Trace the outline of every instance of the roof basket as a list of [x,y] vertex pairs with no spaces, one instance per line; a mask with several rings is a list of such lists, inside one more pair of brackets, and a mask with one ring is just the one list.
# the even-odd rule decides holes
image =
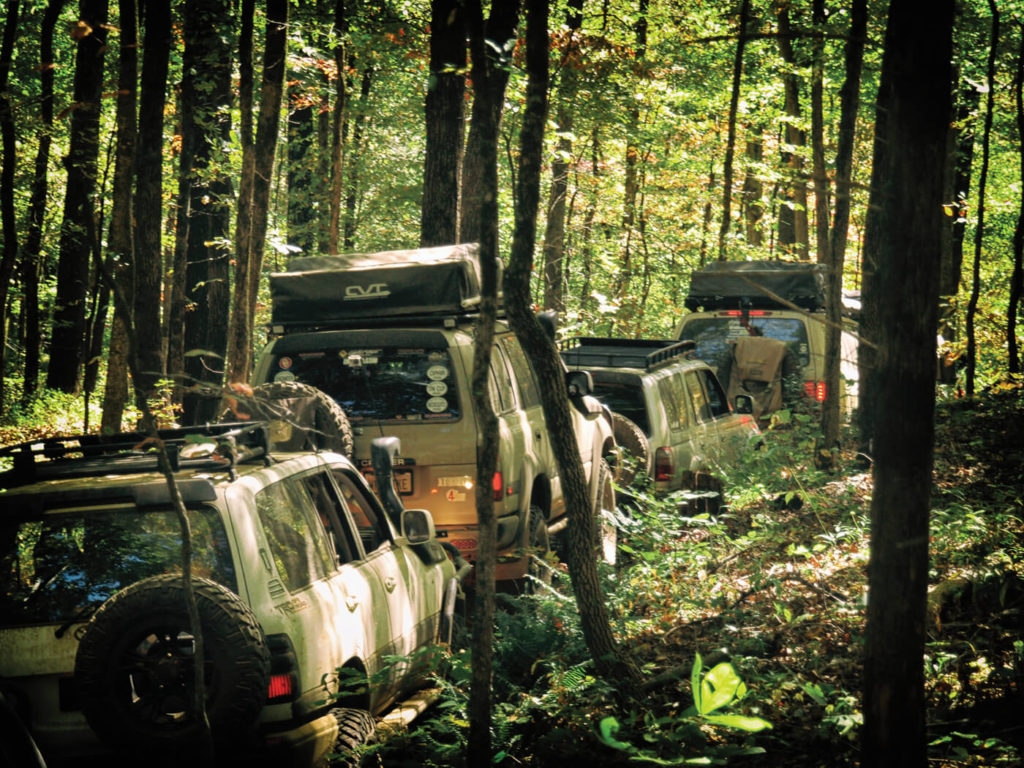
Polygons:
[[[152,435],[145,432],[132,432],[109,436],[85,435],[46,438],[0,448],[0,459],[9,458],[13,459],[13,468],[0,475],[0,488],[13,488],[44,479],[97,476],[106,474],[151,472],[159,469],[157,453],[152,450]],[[257,459],[269,462],[269,432],[267,422],[231,422],[171,429],[157,430],[157,436],[164,444],[173,471],[186,468],[200,469],[205,468],[227,471],[233,475],[237,464]]]
[[677,358],[686,358],[695,348],[695,343],[690,340],[679,341],[668,339],[636,339],[593,337],[574,337],[562,342],[560,351],[565,364],[579,368],[584,368],[589,366],[631,368],[646,370],[651,370]]

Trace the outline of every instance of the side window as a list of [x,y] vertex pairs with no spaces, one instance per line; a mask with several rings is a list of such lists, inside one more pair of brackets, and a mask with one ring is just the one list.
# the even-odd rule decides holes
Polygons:
[[499,347],[494,347],[492,354],[492,359],[490,368],[491,382],[493,388],[492,397],[497,412],[502,413],[512,410],[515,406],[515,398],[512,383],[506,363],[504,354]]
[[367,555],[382,547],[388,540],[385,530],[386,526],[382,518],[383,513],[379,506],[372,502],[343,470],[335,469],[332,473],[365,551]]
[[284,481],[269,486],[257,494],[256,499],[258,515],[273,558],[288,591],[295,591],[325,576],[332,567],[332,557],[321,526],[316,519],[312,501],[307,491],[300,484]]
[[540,404],[539,389],[532,366],[529,362],[517,339],[513,336],[506,336],[501,340],[501,344],[508,356],[516,376],[522,400],[522,407],[529,408]]
[[707,403],[713,418],[718,418],[730,414],[730,409],[725,395],[717,379],[707,370],[699,370],[699,374],[704,385],[707,398]]
[[674,432],[682,431],[686,425],[686,405],[682,400],[682,394],[676,376],[659,379],[658,384],[659,393],[668,421],[669,429]]
[[347,563],[359,558],[359,552],[352,529],[352,525],[334,488],[326,474],[322,471],[315,474],[303,476],[299,481],[310,497],[328,535],[329,541],[337,554],[339,563]]
[[694,413],[698,422],[705,422],[711,420],[712,414],[696,371],[690,371],[685,374],[686,380],[686,384],[691,400]]

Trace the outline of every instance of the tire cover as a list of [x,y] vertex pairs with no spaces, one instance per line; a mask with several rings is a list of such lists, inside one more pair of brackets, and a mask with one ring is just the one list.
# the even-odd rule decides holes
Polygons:
[[612,426],[613,434],[618,445],[625,449],[635,460],[635,466],[619,468],[618,482],[622,486],[628,486],[638,477],[651,473],[651,459],[650,445],[647,437],[639,426],[631,420],[617,412],[612,412]]
[[[335,451],[351,458],[354,450],[353,435],[350,423],[344,411],[333,398],[318,388],[298,381],[274,381],[254,386],[252,400],[246,400],[242,407],[254,410],[253,417],[271,420],[271,438],[274,450],[301,450],[310,448]],[[303,407],[303,403],[311,403],[311,407]],[[275,422],[284,429],[275,428]]]
[[[103,741],[114,747],[155,747],[185,744],[202,739],[202,726],[191,712],[193,663],[188,617],[181,575],[165,574],[138,581],[105,601],[86,627],[75,658],[75,677],[82,710],[90,726]],[[203,634],[206,675],[206,709],[214,739],[231,742],[252,728],[264,704],[269,679],[270,655],[264,636],[255,616],[236,594],[209,579],[193,578],[194,590]]]

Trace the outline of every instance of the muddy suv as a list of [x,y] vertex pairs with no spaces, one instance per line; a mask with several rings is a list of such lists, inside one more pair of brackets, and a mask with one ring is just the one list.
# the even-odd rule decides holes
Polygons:
[[[439,540],[451,543],[471,562],[477,552],[478,522],[474,489],[477,483],[477,450],[481,429],[470,391],[480,291],[480,267],[475,244],[413,250],[294,259],[287,272],[271,275],[273,338],[259,356],[252,381],[259,391],[270,387],[311,386],[330,398],[325,407],[341,407],[352,429],[355,462],[369,474],[371,438],[384,432],[400,437],[403,453],[395,470],[396,487],[407,505],[431,509]],[[497,519],[498,581],[515,580],[530,572],[531,553],[546,552],[567,519],[559,472],[542,408],[539,386],[533,368],[506,320],[498,318],[489,375],[491,400],[498,418],[499,467],[491,482]],[[590,393],[590,381],[584,372],[565,373],[577,442],[597,514],[615,509],[611,474],[606,458],[615,456],[610,414]]]
[[[317,766],[330,752],[348,750],[372,732],[373,718],[420,682],[415,654],[447,634],[458,586],[456,566],[435,539],[429,512],[402,508],[396,496],[383,504],[348,458],[328,452],[269,453],[267,424],[256,422],[162,431],[191,532],[193,581],[204,645],[206,710],[222,764],[240,762],[243,755],[271,759],[275,765]],[[140,433],[109,439],[87,436],[51,439],[2,449],[0,456],[14,466],[0,477],[0,694],[17,713],[50,763],[89,755],[148,754],[186,760],[201,731],[193,706],[196,642],[186,610],[181,565],[183,537],[167,481]],[[384,437],[373,445],[379,480],[389,474],[396,439]],[[355,678],[357,688],[339,683]]]
[[722,470],[743,451],[752,448],[759,440],[759,431],[750,412],[752,407],[749,396],[740,395],[738,401],[744,413],[733,411],[714,373],[705,362],[691,358],[694,343],[659,339],[632,339],[589,337],[577,337],[562,343],[561,356],[570,369],[585,368],[592,375],[595,396],[612,410],[617,442],[635,455],[641,473],[649,474],[658,493],[685,489],[721,493]]

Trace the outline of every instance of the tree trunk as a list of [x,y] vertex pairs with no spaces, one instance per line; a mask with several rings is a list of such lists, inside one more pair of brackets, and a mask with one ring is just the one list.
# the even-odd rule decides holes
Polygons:
[[837,467],[841,420],[840,380],[842,313],[842,282],[849,223],[851,177],[856,123],[859,107],[859,95],[867,17],[866,0],[853,0],[851,4],[851,17],[849,33],[845,48],[846,77],[840,92],[841,107],[836,158],[836,201],[829,249],[827,297],[826,302],[827,315],[825,361],[826,396],[822,411],[822,440],[816,453],[819,466],[833,468]]
[[996,58],[999,38],[999,14],[994,0],[989,0],[989,7],[992,15],[990,48],[988,62],[986,108],[982,142],[982,163],[979,178],[977,223],[975,229],[975,248],[972,271],[972,288],[966,312],[967,358],[965,378],[966,397],[973,397],[975,390],[977,347],[975,331],[975,320],[980,294],[981,273],[980,268],[985,219],[985,200],[990,148],[990,139],[993,120]]
[[166,93],[171,32],[171,17],[169,5],[164,0],[144,0],[144,26],[142,73],[139,100],[139,132],[136,156],[135,239],[133,321],[138,343],[135,353],[142,379],[133,382],[137,399],[154,397],[160,380],[164,378],[165,370],[160,318],[163,256],[161,248],[163,151],[163,121]]
[[467,749],[467,762],[471,765],[490,765],[493,761],[491,740],[496,547],[497,528],[491,486],[498,459],[497,421],[489,395],[488,380],[497,306],[498,201],[497,154],[499,104],[497,108],[487,100],[497,93],[490,79],[500,73],[499,53],[488,45],[479,0],[473,0],[466,5],[470,42],[473,81],[478,91],[472,107],[470,133],[477,137],[478,189],[483,192],[474,216],[480,228],[470,236],[479,243],[482,274],[481,313],[476,332],[472,382],[474,406],[482,425],[477,444],[478,476],[476,490],[476,502],[479,524],[475,600],[471,646],[470,722]]
[[[485,201],[482,185],[483,171],[480,153],[482,149],[476,123],[471,121],[462,163],[459,223],[459,242],[474,242],[478,236],[481,227],[480,210]],[[510,60],[516,41],[516,30],[519,22],[520,0],[507,0],[500,3],[492,3],[484,34],[490,40],[502,46],[502,61]],[[509,76],[509,66],[502,65],[490,73],[485,86],[474,81],[474,93],[496,112],[493,116],[497,132],[500,128],[504,96]],[[485,93],[483,87],[490,89]]]
[[871,549],[868,570],[869,593],[864,664],[864,722],[861,765],[923,768],[927,765],[923,663],[928,572],[929,516],[934,428],[936,335],[942,195],[942,173],[950,108],[950,68],[954,6],[952,0],[931,3],[925,15],[916,3],[894,2],[890,7],[878,99],[870,208],[877,286],[879,384],[876,393],[874,489],[871,504]]
[[[109,253],[116,262],[111,274],[130,303],[132,299],[132,266],[134,262],[132,227],[133,218],[132,189],[137,132],[136,124],[138,63],[138,25],[136,0],[119,0],[119,25],[120,29],[118,85],[116,107],[116,153],[108,247]],[[131,319],[123,317],[115,300],[101,418],[101,434],[113,434],[121,431],[123,413],[128,394],[128,372],[126,322]]]
[[825,132],[823,108],[824,51],[825,17],[824,0],[812,0],[814,37],[812,47],[811,98],[811,115],[812,171],[815,197],[816,239],[816,261],[821,264],[831,264],[829,225],[830,213],[830,187],[826,169],[824,152]]
[[366,65],[361,80],[359,105],[354,121],[352,144],[347,164],[348,175],[343,222],[343,242],[346,250],[354,249],[357,224],[357,210],[360,176],[359,170],[364,161],[361,156],[363,138],[369,119],[369,97],[373,81],[374,69]]
[[565,309],[564,295],[566,206],[568,191],[568,179],[573,147],[572,134],[574,123],[573,113],[578,85],[578,70],[580,66],[579,35],[582,24],[583,0],[571,0],[566,10],[565,35],[565,48],[562,55],[557,92],[557,147],[552,163],[552,175],[543,245],[544,273],[544,307],[555,311],[561,315]]
[[0,44],[0,134],[2,146],[2,170],[0,174],[0,227],[3,233],[3,246],[0,258],[0,413],[5,400],[7,332],[7,298],[18,249],[18,238],[14,199],[15,168],[17,160],[16,135],[8,87],[14,44],[20,12],[20,0],[8,0],[2,40]]
[[565,387],[563,367],[553,340],[546,334],[531,311],[530,278],[533,265],[543,147],[543,136],[547,107],[547,0],[527,0],[527,42],[526,65],[528,75],[516,189],[515,228],[504,288],[507,310],[516,335],[534,366],[540,383],[543,409],[560,472],[569,521],[569,566],[585,640],[599,674],[615,684],[630,686],[638,681],[639,673],[626,659],[615,641],[599,581],[593,547],[596,535],[586,479],[574,434]]
[[71,115],[69,149],[66,161],[67,181],[60,238],[56,299],[46,387],[72,393],[78,390],[85,338],[86,304],[91,247],[86,233],[93,227],[87,219],[93,215],[91,201],[96,187],[104,52],[106,45],[107,0],[79,0],[79,19],[74,30],[77,37],[74,82],[74,110]]
[[39,267],[44,220],[47,202],[49,161],[52,138],[54,90],[53,44],[55,24],[67,0],[50,0],[45,9],[40,27],[40,126],[28,215],[28,227],[22,260],[25,312],[25,367],[22,400],[26,405],[30,402],[37,388],[41,353],[41,335],[39,301]]
[[202,423],[216,417],[226,349],[229,302],[229,251],[223,244],[229,240],[232,186],[219,152],[230,139],[230,111],[224,107],[232,103],[230,26],[233,22],[230,4],[225,0],[187,0],[185,7],[182,97],[183,131],[183,155],[191,154],[191,166],[186,173],[188,184],[188,217],[184,297],[190,311],[185,312],[184,354],[186,375],[192,386],[183,399],[183,419],[185,423]]
[[733,161],[736,137],[736,125],[742,76],[744,52],[746,43],[747,26],[750,10],[750,0],[743,0],[740,12],[736,52],[734,60],[730,108],[728,120],[727,141],[723,173],[722,218],[720,225],[718,247],[718,258],[722,260],[726,259],[726,243],[731,224],[731,212],[733,173]]
[[[287,169],[287,243],[299,248],[305,256],[315,252],[317,211],[318,205],[323,198],[317,174],[318,151],[316,145],[316,114],[319,103],[319,95],[300,71],[293,70],[288,73]],[[316,11],[311,0],[302,0],[297,6],[297,11],[301,10],[303,22],[316,24]],[[251,90],[251,52],[249,59],[250,94]],[[244,58],[240,49],[240,70]],[[240,111],[244,116],[246,112],[240,103]],[[251,106],[249,135],[251,140]]]
[[806,143],[804,132],[798,127],[801,114],[799,99],[799,79],[793,72],[799,65],[796,59],[791,40],[793,34],[788,9],[784,8],[778,14],[780,53],[789,71],[783,76],[785,99],[785,109],[788,119],[785,124],[784,137],[786,149],[781,153],[782,162],[789,168],[789,183],[787,187],[787,202],[780,208],[779,223],[779,245],[786,251],[795,252],[800,261],[808,259],[807,195],[802,150]]
[[458,228],[459,170],[463,140],[465,77],[463,73],[466,59],[465,24],[461,3],[457,0],[431,0],[430,70],[425,105],[426,133],[426,149],[421,216],[420,247],[456,243]]
[[1015,96],[1017,131],[1020,142],[1020,157],[1021,203],[1013,238],[1012,255],[1012,266],[1007,313],[1008,370],[1009,374],[1021,374],[1021,366],[1017,334],[1017,322],[1024,286],[1024,24],[1017,23],[1021,36],[1018,51],[1015,87]]
[[763,145],[760,126],[755,138],[746,140],[746,155],[748,163],[745,173],[743,191],[743,202],[746,241],[748,245],[760,248],[763,243],[763,235],[760,224],[764,211],[762,200],[763,192],[763,183],[759,175],[759,167],[763,159]]
[[344,184],[344,154],[347,137],[347,112],[349,97],[349,77],[346,71],[346,48],[348,40],[348,22],[345,0],[336,0],[335,6],[334,34],[337,41],[333,52],[337,73],[335,101],[330,123],[330,183],[328,200],[327,250],[331,253],[337,253],[339,249],[342,193]]

